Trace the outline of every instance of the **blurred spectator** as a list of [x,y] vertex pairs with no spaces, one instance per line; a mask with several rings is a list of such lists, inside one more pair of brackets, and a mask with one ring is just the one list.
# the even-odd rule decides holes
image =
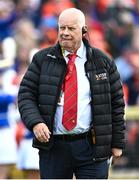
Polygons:
[[132,76],[132,77],[129,78],[126,82],[126,84],[128,88],[128,97],[129,95],[128,100],[128,105],[136,105],[138,104],[139,106],[139,68],[138,71],[135,71]]
[[20,65],[25,65],[25,69],[29,62],[30,51],[38,46],[37,43],[38,37],[39,39],[37,32],[35,30],[33,23],[28,19],[20,19],[16,24],[16,33],[14,37],[16,44],[17,48],[16,57],[15,65],[16,71],[20,63]]
[[23,135],[21,139],[20,140],[19,146],[18,149],[17,167],[17,168],[24,171],[25,173],[25,179],[38,179],[39,177],[39,161],[38,150],[33,148],[32,146],[32,142],[33,134],[24,127]]
[[128,144],[127,142],[126,154],[128,158],[128,163],[126,165],[127,168],[134,169],[138,169],[139,167],[139,161],[138,157],[139,158],[138,154],[139,144],[139,125],[138,121],[132,121],[128,123],[128,129],[127,140]]
[[12,67],[10,66],[14,65],[15,55],[16,57],[16,45],[14,39],[12,37],[8,37],[4,39],[2,39],[4,40],[0,42],[0,68],[5,68],[3,67],[7,68],[5,67]]
[[105,37],[103,33],[103,32],[96,29],[94,29],[92,28],[89,32],[90,42],[92,45],[93,46],[100,49],[106,53],[109,54],[109,46],[106,40],[105,41]]
[[[113,56],[114,57],[118,57],[121,53],[123,49],[131,43],[132,36],[132,32],[133,24],[132,19],[131,17],[131,21],[126,21],[126,17],[124,20],[124,15],[126,16],[130,16],[130,14],[123,14],[126,13],[124,10],[115,9],[118,7],[114,7],[109,10],[113,12],[111,13],[113,14],[109,13],[109,18],[105,25],[105,28],[106,38],[111,48],[111,52]],[[119,13],[116,12],[120,11],[119,12]],[[128,17],[127,19],[129,19]]]
[[[75,1],[77,0],[73,1],[75,2],[77,8],[81,9],[84,13],[86,15],[91,16],[95,14],[96,9],[97,11],[96,5],[97,1],[95,0],[85,0]],[[95,16],[92,17],[94,18]]]
[[[13,38],[12,37],[8,37],[4,39],[3,40],[0,44],[1,49],[0,56],[0,70],[1,68],[4,69],[5,67],[5,71],[2,72],[2,74],[3,84],[2,84],[4,91],[10,94],[15,95],[15,90],[12,86],[11,88],[11,83],[10,83],[13,76],[14,76],[15,72],[11,67],[14,66],[16,54],[16,44]],[[9,90],[10,88],[10,92]]]
[[10,122],[9,112],[9,108],[10,104],[15,103],[15,97],[4,91],[3,86],[2,75],[2,71],[0,68],[0,179],[7,179],[8,177],[8,176],[10,165],[15,164],[16,164],[17,153],[16,150],[15,130],[13,126],[12,122]]
[[16,0],[16,10],[17,18],[18,20],[26,18],[27,19],[31,21],[32,21],[32,23],[36,26],[34,27],[38,27],[40,20],[40,14],[41,4],[41,0]]
[[134,24],[138,26],[139,26],[139,1],[138,0],[134,0],[135,4],[133,10],[132,8],[132,13],[134,20]]
[[36,48],[36,44],[37,38],[38,38],[33,24],[32,21],[31,21],[28,19],[20,19],[16,24],[16,33],[14,37],[17,45],[17,55],[19,51],[19,49],[25,48],[24,49],[28,50],[29,53],[31,49],[32,50],[35,46]]
[[121,55],[117,58],[115,60],[116,64],[121,76],[122,81],[124,82],[129,78],[131,77],[134,71],[133,66],[132,68],[131,61],[132,61],[131,58],[132,54],[136,53],[136,49],[130,46],[129,47],[125,47],[122,51]]
[[[32,145],[32,143],[33,133],[32,133],[26,129],[22,123],[18,112],[18,122],[16,128],[16,137],[18,145],[18,150],[17,167],[18,169],[23,170],[23,171],[25,175],[25,179],[38,179],[39,177],[39,165],[38,150],[33,148]],[[18,57],[17,55],[18,61],[18,65],[16,70],[17,70],[15,75],[12,79],[12,85],[16,87],[18,93],[18,91],[19,85],[24,74],[30,62],[30,54],[31,52],[26,53],[26,51],[23,51],[23,53],[18,53]],[[20,49],[20,45],[19,47],[19,52],[21,52],[20,50],[23,50],[22,48]],[[31,48],[30,51],[32,51]]]
[[48,47],[56,43],[57,37],[57,18],[54,16],[49,16],[51,17],[46,17],[42,18],[40,26],[40,29],[42,33],[42,35],[40,39],[40,48]]
[[132,42],[131,42],[134,48],[135,47],[137,49],[139,49],[139,26],[137,26],[135,25],[133,29],[132,36]]
[[0,0],[0,41],[1,41],[5,38],[9,36],[12,36],[13,34],[14,29],[13,26],[16,19],[15,7],[13,1],[11,0]]

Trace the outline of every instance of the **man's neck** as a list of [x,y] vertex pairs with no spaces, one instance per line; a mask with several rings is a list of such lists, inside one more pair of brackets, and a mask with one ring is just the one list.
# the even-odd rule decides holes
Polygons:
[[62,48],[63,53],[64,51],[68,51],[69,53],[73,53],[77,52],[77,51],[81,46],[82,42],[81,41],[80,45],[74,48]]

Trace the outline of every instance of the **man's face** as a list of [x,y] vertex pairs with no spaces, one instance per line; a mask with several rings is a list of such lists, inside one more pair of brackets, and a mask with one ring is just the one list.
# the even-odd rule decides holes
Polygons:
[[63,15],[59,20],[59,28],[58,39],[60,44],[62,48],[68,51],[73,52],[75,51],[80,47],[82,39],[82,29],[77,18],[73,17],[75,15],[72,15],[72,17],[70,17],[66,15],[66,16],[63,17]]

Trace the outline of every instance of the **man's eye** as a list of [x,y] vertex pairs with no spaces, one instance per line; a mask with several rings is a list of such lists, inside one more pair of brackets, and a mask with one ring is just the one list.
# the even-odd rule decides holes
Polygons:
[[75,28],[71,27],[68,29],[71,31],[75,30]]
[[60,27],[60,30],[64,30],[65,28],[64,27]]

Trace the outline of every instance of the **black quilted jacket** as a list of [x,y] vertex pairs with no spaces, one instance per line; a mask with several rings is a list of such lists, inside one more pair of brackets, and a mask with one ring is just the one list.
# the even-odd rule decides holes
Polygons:
[[[94,128],[96,141],[95,148],[95,160],[101,160],[105,159],[109,157],[111,153],[111,148],[124,148],[124,129],[125,129],[123,116],[124,114],[124,102],[123,97],[122,86],[119,74],[115,65],[114,61],[110,59],[104,54],[100,50],[90,47],[89,43],[84,39],[84,43],[87,48],[87,61],[85,64],[85,71],[90,83],[91,93],[92,99],[91,103],[92,109],[92,124]],[[23,121],[27,128],[32,131],[33,126],[38,123],[42,122],[46,123],[51,132],[53,131],[53,122],[58,100],[60,93],[63,80],[66,73],[67,66],[63,58],[59,44],[56,45],[56,46],[41,50],[34,55],[32,62],[24,76],[20,86],[18,97],[18,102],[20,114]],[[53,135],[51,135],[51,140],[47,143],[43,143],[39,142],[35,137],[33,140],[33,147],[47,150],[51,148],[53,144]]]

